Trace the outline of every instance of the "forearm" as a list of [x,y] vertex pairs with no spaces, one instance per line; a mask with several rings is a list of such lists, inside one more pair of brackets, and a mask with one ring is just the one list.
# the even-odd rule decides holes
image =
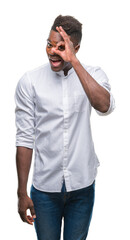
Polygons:
[[97,83],[93,78],[83,67],[80,63],[78,59],[75,56],[71,63],[75,71],[78,76],[83,87],[92,106],[97,110],[101,112],[107,112],[108,108],[109,110],[110,102],[110,95],[108,91]]
[[18,179],[18,189],[17,194],[18,192],[18,197],[21,196],[27,195],[27,184],[29,172],[31,164],[33,150],[29,148],[19,146],[18,148],[17,146],[16,157],[16,163]]

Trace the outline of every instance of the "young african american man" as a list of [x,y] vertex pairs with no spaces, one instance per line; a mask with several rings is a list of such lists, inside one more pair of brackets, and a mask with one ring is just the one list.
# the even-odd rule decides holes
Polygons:
[[[91,108],[93,107],[100,116],[109,115],[114,109],[114,99],[111,92],[111,88],[107,77],[104,71],[99,67],[94,67],[86,65],[80,62],[76,55],[79,50],[82,36],[82,25],[78,20],[73,17],[60,15],[55,19],[47,40],[46,52],[48,56],[49,62],[33,70],[26,72],[18,82],[15,93],[16,110],[15,108],[17,133],[16,134],[16,159],[18,178],[18,211],[22,220],[27,223],[35,226],[38,240],[59,240],[61,235],[61,230],[62,218],[64,218],[63,240],[82,240],[86,239],[88,232],[93,210],[95,191],[95,180],[99,163],[94,147],[92,138],[90,122]],[[27,182],[32,159],[33,149],[35,154],[33,178],[30,194],[30,198],[27,192]],[[27,209],[30,209],[31,214],[27,216]]]

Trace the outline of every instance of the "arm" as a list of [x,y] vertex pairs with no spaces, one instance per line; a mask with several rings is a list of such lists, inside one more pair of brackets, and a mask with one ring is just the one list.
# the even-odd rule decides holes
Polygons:
[[[18,192],[17,190],[18,198],[18,211],[22,220],[32,225],[33,219],[34,218],[36,217],[34,207],[32,200],[28,197],[27,192],[27,184],[29,172],[31,164],[33,150],[29,148],[19,146],[18,148],[17,146],[16,157],[16,161],[18,180]],[[27,209],[30,209],[31,215],[32,216],[27,216]]]
[[[15,100],[16,106],[15,110],[16,120],[17,133],[16,134],[16,145],[17,149],[16,154],[16,162],[18,178],[18,211],[22,220],[27,223],[32,224],[34,220],[32,219],[36,217],[35,215],[34,208],[32,200],[28,197],[27,192],[27,186],[28,176],[31,164],[33,150],[34,142],[35,130],[34,132],[35,127],[34,106],[33,96],[33,92],[31,86],[31,82],[26,73],[20,80],[17,85],[15,93]],[[31,216],[27,216],[27,209],[30,209],[31,213]]]
[[76,56],[75,57],[71,62],[72,65],[75,70],[86,93],[92,106],[97,110],[103,113],[107,112],[109,108],[110,104],[110,95],[108,91],[96,82],[92,76],[86,71],[80,63]]
[[[95,80],[83,67],[80,63],[76,56],[76,54],[79,48],[79,44],[75,47],[74,47],[72,42],[71,42],[70,38],[65,32],[62,27],[57,27],[57,31],[60,33],[64,40],[64,42],[62,41],[58,44],[57,45],[57,49],[54,50],[56,54],[60,55],[66,62],[70,62],[79,78],[80,81],[87,95],[92,106],[97,110],[103,113],[107,112],[109,108],[110,104],[110,93]],[[65,50],[63,51],[58,50],[58,48],[60,45],[64,45],[65,46]]]

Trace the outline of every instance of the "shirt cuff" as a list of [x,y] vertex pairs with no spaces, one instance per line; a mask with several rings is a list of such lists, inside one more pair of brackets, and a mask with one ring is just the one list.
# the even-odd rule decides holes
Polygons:
[[106,116],[113,112],[113,111],[115,108],[115,101],[111,92],[109,92],[110,94],[110,104],[109,108],[107,112],[101,112],[97,110],[95,111],[99,114],[98,115],[102,116]]

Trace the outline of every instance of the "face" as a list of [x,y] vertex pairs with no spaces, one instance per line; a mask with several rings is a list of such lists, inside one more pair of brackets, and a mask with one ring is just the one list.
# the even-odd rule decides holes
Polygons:
[[[61,71],[59,70],[64,70],[64,71],[71,68],[70,63],[66,62],[58,55],[54,53],[54,48],[56,48],[57,44],[61,41],[63,41],[63,39],[59,33],[55,31],[51,30],[49,36],[48,40],[47,38],[47,43],[46,50],[49,60],[51,67],[52,70],[56,72]],[[59,50],[63,50],[65,49],[60,49],[61,47],[59,49]]]

